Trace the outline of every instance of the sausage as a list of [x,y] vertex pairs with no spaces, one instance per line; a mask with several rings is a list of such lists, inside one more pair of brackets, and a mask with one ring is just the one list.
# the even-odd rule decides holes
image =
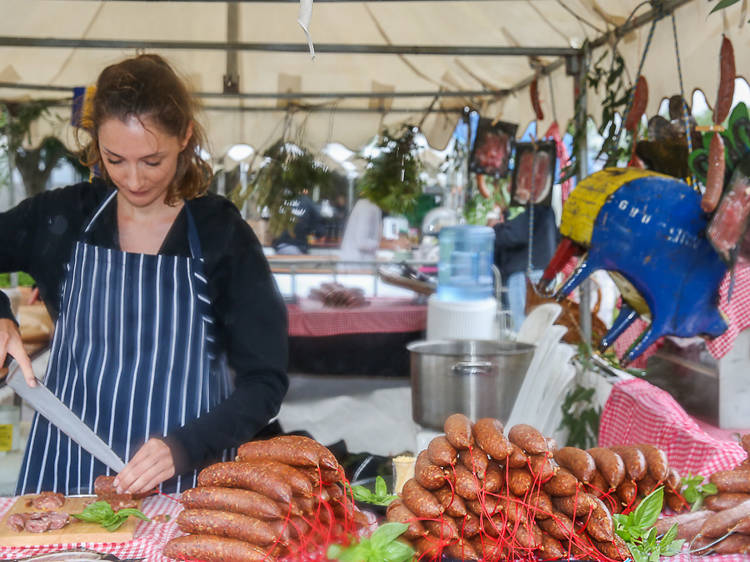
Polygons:
[[421,486],[429,490],[434,490],[440,488],[445,484],[446,480],[445,474],[441,468],[431,463],[426,450],[419,453],[415,462],[415,478]]
[[540,432],[532,426],[527,424],[516,424],[508,431],[508,438],[510,442],[519,447],[524,451],[532,455],[547,453],[548,449],[546,440]]
[[647,471],[659,484],[665,481],[669,475],[668,460],[665,452],[658,448],[648,444],[639,444],[635,446],[644,454],[647,466]]
[[507,482],[509,491],[516,496],[523,497],[531,490],[534,480],[528,470],[522,469],[510,469],[508,472]]
[[283,510],[277,502],[259,493],[248,490],[217,487],[196,487],[183,492],[180,499],[186,509],[205,509],[222,510],[242,514],[261,519],[276,519],[283,518],[286,514],[286,510]]
[[586,529],[590,537],[596,541],[605,542],[614,540],[614,525],[612,517],[604,503],[597,497],[589,496],[594,505],[594,508],[586,525]]
[[590,482],[593,477],[596,466],[593,458],[585,450],[574,447],[565,446],[554,453],[554,459],[560,466],[566,468],[580,481],[586,483]]
[[629,479],[636,481],[641,479],[646,474],[647,466],[645,457],[641,451],[635,447],[631,446],[616,446],[608,448],[619,455],[625,464],[626,474]]
[[591,482],[585,485],[587,491],[596,497],[600,497],[607,494],[609,490],[608,484],[599,470],[597,468],[591,481]]
[[636,131],[647,106],[648,100],[648,85],[644,76],[640,75],[637,80],[635,86],[629,113],[627,115],[624,125],[625,130],[632,132]]
[[455,520],[449,516],[443,514],[439,519],[431,520],[425,520],[424,525],[429,534],[444,541],[452,541],[458,539],[460,532],[457,524]]
[[485,475],[483,486],[485,491],[492,493],[499,492],[503,487],[505,481],[505,477],[499,466],[493,460],[488,465]]
[[498,512],[499,506],[499,499],[493,495],[486,494],[482,503],[478,500],[467,500],[465,503],[469,510],[476,515],[486,517],[491,516]]
[[292,497],[292,490],[289,484],[280,475],[269,469],[264,467],[242,462],[224,462],[211,465],[202,470],[198,476],[198,486],[213,486],[248,489],[262,494],[275,500],[288,504]]
[[532,476],[537,480],[541,482],[546,482],[555,475],[559,467],[553,459],[545,454],[541,454],[537,455],[533,455],[528,458],[528,469]]
[[661,484],[649,473],[644,476],[641,480],[637,482],[637,487],[638,495],[644,497],[654,491]]
[[267,522],[241,514],[217,510],[199,509],[185,509],[177,516],[176,524],[183,532],[197,534],[207,534],[243,540],[253,544],[263,546],[276,542],[280,537]]
[[543,536],[540,529],[534,522],[523,521],[518,524],[514,530],[513,536],[517,542],[523,549],[536,550],[542,546],[542,538]]
[[458,542],[448,545],[446,551],[450,556],[457,560],[468,561],[480,560],[480,556],[470,542],[459,539]]
[[666,491],[664,494],[664,500],[667,507],[676,513],[681,513],[690,510],[691,508],[690,504],[680,495],[670,491]]
[[720,511],[731,508],[750,499],[750,494],[746,493],[736,493],[726,492],[708,496],[704,500],[704,505],[706,509],[713,511]]
[[317,467],[312,467],[294,466],[295,470],[305,474],[313,486],[318,487],[321,483],[321,479],[323,484],[334,484],[342,481],[342,477],[343,471],[339,472],[338,470],[325,469]]
[[467,513],[467,509],[462,497],[456,494],[450,487],[446,486],[432,492],[433,494],[444,508],[447,515],[454,517],[463,518]]
[[674,492],[678,493],[682,487],[682,483],[681,478],[678,471],[674,468],[670,466],[668,476],[665,482],[668,491]]
[[692,540],[697,535],[705,521],[711,513],[707,511],[696,511],[673,516],[665,517],[658,519],[655,525],[658,535],[665,535],[674,524],[678,525],[677,532],[678,530],[677,538],[680,539]]
[[748,454],[750,457],[750,433],[743,435],[740,440],[740,444],[743,448]]
[[550,517],[554,509],[550,496],[542,490],[533,490],[528,499],[530,513],[538,520],[546,519]]
[[[479,491],[484,487],[476,476],[470,472],[464,466],[459,464],[454,467],[454,482],[455,493],[468,500],[473,500],[477,499]],[[487,474],[485,477],[485,488],[487,483]]]
[[613,451],[605,448],[597,447],[587,450],[594,460],[598,470],[607,482],[610,489],[617,488],[623,481],[625,477],[625,465],[622,457]]
[[439,518],[445,509],[443,507],[431,492],[424,488],[414,479],[410,479],[404,485],[401,495],[404,505],[419,518]]
[[618,561],[623,561],[631,558],[631,555],[627,545],[622,538],[615,534],[612,541],[593,541],[597,549],[608,558]]
[[292,435],[284,435],[261,441],[252,441],[242,444],[238,450],[238,460],[263,459],[273,460],[294,466],[317,466],[333,470],[338,470],[339,466],[335,456],[325,447],[313,439],[304,436]]
[[588,516],[590,512],[594,510],[597,504],[594,504],[593,497],[585,493],[580,493],[573,496],[553,497],[552,500],[556,509],[573,518],[576,517]]
[[266,553],[258,547],[241,540],[209,535],[189,535],[171,539],[165,546],[162,552],[165,557],[181,560],[199,560],[207,562],[244,562],[275,561],[275,557]]
[[750,516],[750,501],[746,501],[732,508],[719,512],[713,512],[706,520],[698,533],[702,536],[710,538],[717,538],[727,533],[741,520],[746,517]]
[[461,523],[461,536],[466,538],[467,537],[473,537],[480,533],[480,520],[472,511],[467,511],[466,515]]
[[400,499],[396,499],[389,504],[386,511],[386,519],[390,522],[398,522],[409,526],[402,536],[408,539],[414,539],[424,535],[426,530],[419,519],[406,507]]
[[732,529],[731,528],[732,532],[742,534],[750,534],[750,516],[746,516],[736,523]]
[[101,475],[94,480],[94,492],[97,496],[106,497],[120,495],[126,495],[131,496],[134,500],[142,499],[151,495],[156,494],[158,490],[154,488],[148,491],[135,494],[118,494],[114,484],[115,476]]
[[313,488],[311,483],[307,476],[293,467],[276,461],[268,460],[250,460],[246,461],[238,461],[244,464],[248,464],[269,470],[281,476],[290,486],[294,494],[308,498],[313,496]]
[[638,489],[637,484],[630,480],[626,480],[617,488],[616,492],[617,496],[624,507],[629,507],[636,501]]
[[453,447],[460,450],[467,449],[473,444],[472,429],[472,424],[470,419],[462,413],[455,413],[447,417],[443,426],[446,437]]
[[506,465],[510,468],[522,468],[528,465],[528,458],[521,448],[516,445],[511,443],[511,452],[506,459]]
[[431,536],[426,536],[417,540],[415,548],[419,554],[418,558],[421,560],[439,560],[442,555],[442,551],[444,547],[444,542]]
[[489,460],[486,454],[478,448],[461,450],[458,455],[461,463],[470,471],[477,475],[477,478],[484,479],[489,464]]
[[710,476],[709,480],[716,485],[719,492],[731,492],[750,493],[750,471],[742,471],[736,470],[734,471],[720,471],[716,472]]
[[498,504],[500,510],[507,521],[514,523],[526,521],[532,519],[529,515],[529,511],[526,502],[511,495],[510,495],[500,497]]
[[723,554],[744,554],[750,552],[750,536],[733,534],[725,538],[716,544],[710,544],[715,541],[707,539],[697,539],[693,545],[696,550],[703,550],[698,554],[702,556],[711,553],[720,555]]
[[451,445],[445,436],[441,435],[432,439],[427,447],[428,457],[433,464],[442,467],[446,467],[454,465],[458,458],[457,450]]
[[544,114],[540,102],[538,88],[538,83],[537,78],[534,78],[530,84],[529,88],[531,104],[537,119],[537,120],[542,121],[544,118]]
[[720,75],[716,106],[714,112],[714,123],[718,125],[724,121],[728,117],[733,97],[736,73],[734,52],[731,41],[724,35],[720,50]]
[[567,551],[558,540],[546,534],[542,534],[542,545],[539,550],[541,551],[539,557],[542,560],[556,560],[564,558],[567,556]]
[[713,134],[709,147],[709,156],[705,191],[701,199],[701,207],[703,211],[710,213],[717,209],[724,188],[726,164],[725,159],[725,148],[722,135],[717,132]]
[[512,447],[503,434],[503,425],[499,420],[492,418],[482,418],[475,423],[473,427],[473,434],[478,445],[490,456],[499,461],[504,461],[512,451]]
[[574,531],[574,525],[572,520],[566,515],[559,511],[554,511],[550,518],[537,521],[540,528],[556,539],[563,541],[569,540]]
[[575,494],[580,485],[576,477],[568,470],[562,467],[557,470],[555,475],[542,485],[544,491],[553,496],[569,496]]

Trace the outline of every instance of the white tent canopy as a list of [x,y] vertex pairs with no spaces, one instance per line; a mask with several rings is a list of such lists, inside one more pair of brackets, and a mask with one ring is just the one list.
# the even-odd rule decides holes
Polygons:
[[[204,115],[214,155],[223,154],[232,144],[245,143],[262,150],[284,132],[315,151],[332,141],[356,150],[383,127],[404,122],[420,124],[431,146],[444,148],[465,105],[470,105],[485,115],[521,124],[521,131],[534,117],[526,86],[535,73],[532,63],[546,67],[551,77],[539,79],[545,121],[538,129],[543,132],[555,114],[563,126],[573,115],[573,78],[567,75],[560,55],[575,54],[586,38],[594,42],[624,23],[640,0],[503,0],[314,2],[310,31],[318,52],[314,61],[306,51],[306,39],[297,21],[299,4],[282,0],[237,2],[45,0],[0,0],[0,99],[71,99],[71,87],[92,84],[102,67],[135,53],[137,48],[164,54],[204,97]],[[721,33],[733,40],[739,75],[750,63],[750,34],[741,26],[748,19],[743,2],[709,16],[714,3],[703,0],[663,0],[662,5],[675,10],[684,85],[688,95],[696,88],[703,89],[710,104],[714,104],[718,82]],[[671,17],[658,21],[643,72],[650,85],[649,115],[655,113],[662,98],[680,92]],[[632,80],[637,70],[650,27],[648,21],[618,41]],[[223,78],[235,53],[240,96],[223,95]],[[72,144],[71,129],[58,121],[55,133]],[[37,142],[52,125],[45,121],[33,133]],[[656,12],[647,4],[635,14],[644,20]],[[588,111],[596,116],[598,99],[590,93]],[[70,121],[68,105],[56,109],[64,122]],[[370,97],[373,92],[393,92],[403,97]],[[279,94],[294,94],[296,111]],[[508,55],[514,49],[524,49],[521,56]],[[434,54],[416,54],[421,48]],[[455,94],[436,98],[438,92]],[[312,112],[298,107],[316,106]],[[372,52],[398,50],[396,54]]]

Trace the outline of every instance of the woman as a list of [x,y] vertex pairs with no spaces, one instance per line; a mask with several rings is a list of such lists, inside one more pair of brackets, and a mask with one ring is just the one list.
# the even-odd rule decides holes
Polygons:
[[[85,150],[86,163],[100,171],[102,179],[43,193],[0,215],[0,270],[31,273],[57,326],[44,383],[128,463],[114,481],[121,492],[144,492],[159,484],[168,493],[195,486],[196,468],[227,456],[231,448],[252,438],[276,414],[288,386],[286,310],[255,235],[229,201],[206,193],[211,173],[196,151],[204,142],[204,132],[194,119],[195,105],[184,84],[164,60],[156,55],[141,55],[108,67],[99,76],[91,110],[91,141]],[[94,478],[109,469],[38,415],[32,425],[16,493],[56,490],[66,493],[91,492]],[[7,303],[0,299],[0,360],[8,353],[17,359],[30,386],[36,383]],[[234,370],[235,380],[230,380],[228,366]]]

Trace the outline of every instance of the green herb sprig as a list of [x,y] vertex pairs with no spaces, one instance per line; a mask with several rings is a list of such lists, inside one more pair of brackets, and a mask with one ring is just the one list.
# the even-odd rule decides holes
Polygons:
[[397,495],[389,495],[385,481],[381,476],[376,476],[375,483],[374,492],[364,486],[358,485],[350,487],[354,500],[362,502],[382,506],[388,506],[393,500],[397,499]]
[[681,494],[687,502],[691,504],[691,511],[696,511],[700,510],[703,504],[704,500],[707,496],[716,494],[718,490],[715,484],[709,482],[704,484],[704,477],[699,475],[693,475],[689,473],[681,479],[683,487]]
[[109,531],[114,531],[123,525],[129,516],[134,516],[147,522],[151,520],[139,510],[132,508],[127,508],[121,509],[115,512],[107,501],[98,501],[88,505],[80,514],[71,514],[79,520],[94,523],[98,523]]
[[654,525],[660,514],[663,506],[664,491],[663,487],[659,487],[643,499],[636,509],[628,514],[615,514],[615,531],[626,543],[633,558],[633,562],[658,562],[660,557],[666,557],[678,554],[682,548],[684,540],[675,540],[677,536],[677,524],[673,525],[659,541],[656,529]]
[[329,559],[345,562],[406,562],[412,560],[415,554],[414,549],[408,545],[397,540],[408,528],[408,525],[403,523],[390,522],[382,525],[368,538],[364,538],[360,541],[347,547],[336,544],[329,546],[326,554]]

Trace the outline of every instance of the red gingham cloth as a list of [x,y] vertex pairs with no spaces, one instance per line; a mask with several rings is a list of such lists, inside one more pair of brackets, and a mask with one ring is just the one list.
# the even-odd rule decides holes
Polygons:
[[738,443],[717,438],[707,434],[699,426],[668,393],[640,379],[631,379],[615,384],[602,412],[600,423],[599,444],[604,447],[623,444],[647,443],[658,447],[665,451],[670,464],[683,475],[689,473],[707,476],[717,471],[732,469],[748,456]]
[[316,337],[369,333],[397,333],[421,331],[426,329],[427,307],[408,299],[374,298],[369,300],[369,306],[353,308],[324,308],[319,302],[310,300],[301,300],[299,304],[287,304],[289,324],[288,332],[290,336]]
[[[150,517],[167,513],[170,517],[169,522],[161,523],[140,521],[137,527],[132,540],[121,543],[78,543],[14,547],[0,546],[0,560],[28,557],[34,555],[78,548],[85,548],[99,552],[112,554],[121,559],[141,559],[145,561],[168,562],[173,560],[160,555],[164,545],[175,536],[182,535],[173,520],[183,507],[171,496],[153,496],[143,500],[142,507],[143,513]],[[11,497],[0,498],[0,519],[10,509],[17,498]]]

